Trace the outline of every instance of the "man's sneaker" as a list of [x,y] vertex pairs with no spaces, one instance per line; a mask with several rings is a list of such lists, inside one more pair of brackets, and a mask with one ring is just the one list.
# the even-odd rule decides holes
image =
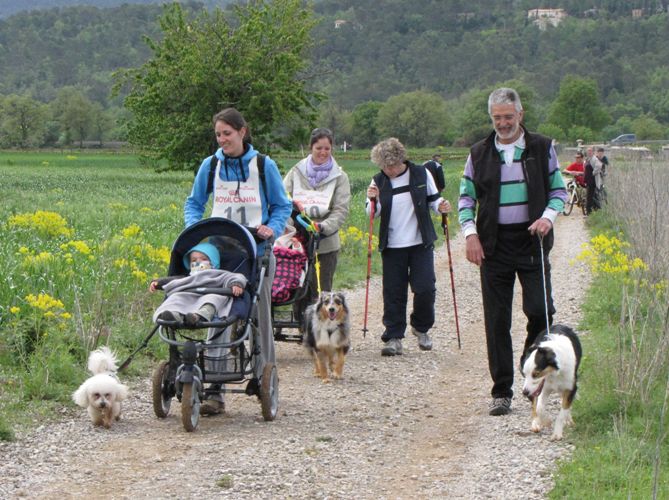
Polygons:
[[224,402],[212,399],[207,399],[201,403],[200,408],[200,415],[217,415],[223,413],[225,408]]
[[512,398],[506,397],[495,397],[490,404],[489,415],[496,416],[505,415],[511,413],[511,406]]
[[390,356],[401,355],[403,354],[402,343],[401,339],[397,338],[392,338],[385,342],[381,352],[382,356]]
[[427,332],[420,332],[412,328],[412,332],[418,339],[418,345],[421,350],[426,351],[432,350],[432,340]]

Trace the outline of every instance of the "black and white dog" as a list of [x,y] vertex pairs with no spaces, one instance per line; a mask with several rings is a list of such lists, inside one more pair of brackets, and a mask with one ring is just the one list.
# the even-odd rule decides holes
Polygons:
[[561,410],[555,421],[551,439],[558,440],[562,438],[564,426],[573,424],[571,413],[571,408],[577,389],[577,373],[582,355],[582,349],[577,334],[566,325],[556,324],[550,327],[550,333],[542,332],[535,343],[529,348],[522,365],[522,372],[525,378],[523,393],[532,403],[532,414],[531,431],[538,432],[545,426],[550,426],[550,420],[546,414],[546,404],[551,393],[558,392],[562,398]]
[[350,333],[349,312],[343,293],[326,292],[321,295],[318,302],[306,308],[304,319],[305,323],[304,328],[305,335],[304,344],[314,361],[314,375],[320,377],[324,382],[328,382],[328,368],[334,379],[341,379],[346,355],[350,347]]

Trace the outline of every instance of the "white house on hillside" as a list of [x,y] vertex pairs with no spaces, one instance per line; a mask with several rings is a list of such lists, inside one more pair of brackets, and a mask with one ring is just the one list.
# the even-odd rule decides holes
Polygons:
[[538,25],[541,30],[545,30],[548,25],[557,26],[567,15],[564,9],[547,9],[537,8],[535,9],[528,10],[528,19],[532,19],[534,23]]

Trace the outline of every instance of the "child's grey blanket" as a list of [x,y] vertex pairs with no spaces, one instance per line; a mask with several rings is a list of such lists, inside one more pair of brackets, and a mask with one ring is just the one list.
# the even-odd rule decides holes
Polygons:
[[155,311],[153,317],[154,322],[159,314],[164,311],[171,311],[185,314],[198,311],[201,306],[208,303],[214,305],[218,317],[224,317],[229,313],[232,303],[232,296],[213,294],[202,295],[197,293],[182,291],[194,287],[229,288],[236,284],[242,288],[246,286],[247,280],[244,275],[223,270],[214,269],[200,271],[191,275],[175,279],[161,286],[167,295],[166,299]]

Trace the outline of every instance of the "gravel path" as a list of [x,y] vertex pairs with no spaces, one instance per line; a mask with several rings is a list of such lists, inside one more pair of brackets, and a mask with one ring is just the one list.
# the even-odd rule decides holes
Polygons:
[[[406,338],[404,357],[381,358],[381,282],[374,278],[370,294],[369,335],[362,337],[364,288],[347,293],[352,315],[353,345],[341,381],[325,384],[312,376],[312,364],[298,344],[283,342],[277,344],[280,385],[280,408],[277,420],[264,423],[256,397],[228,395],[226,415],[201,419],[195,433],[186,433],[181,426],[178,401],[174,400],[169,418],[159,420],[153,415],[149,380],[130,381],[132,392],[121,419],[110,431],[92,427],[83,410],[68,407],[60,422],[37,427],[12,443],[0,443],[0,497],[73,498],[232,498],[236,499],[291,498],[449,498],[542,499],[550,489],[555,462],[571,453],[569,429],[562,443],[550,442],[548,430],[538,435],[529,432],[529,402],[515,396],[512,415],[492,418],[486,414],[491,384],[487,368],[478,269],[465,261],[463,241],[458,237],[451,241],[462,345],[459,352],[455,332],[447,252],[440,248],[436,257],[438,278],[437,317],[433,352],[420,352],[414,339]],[[586,270],[572,261],[588,237],[580,214],[558,218],[556,242],[551,258],[558,321],[576,326],[580,318],[578,307],[581,297]],[[517,355],[524,339],[524,323],[518,289],[514,303],[514,343]],[[557,412],[557,398],[550,411]]]

